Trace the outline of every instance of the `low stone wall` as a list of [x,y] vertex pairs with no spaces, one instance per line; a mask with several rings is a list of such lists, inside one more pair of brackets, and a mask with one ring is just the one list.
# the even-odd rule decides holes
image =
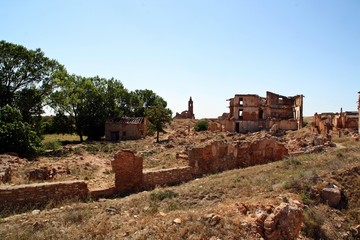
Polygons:
[[89,192],[89,197],[92,199],[96,199],[110,197],[114,196],[114,195],[116,192],[114,187],[109,187],[111,188],[101,189],[91,189]]
[[235,143],[215,142],[204,147],[190,149],[188,154],[189,158],[189,165],[194,168],[194,172],[196,175],[200,175],[219,172],[236,168],[240,168],[262,164],[280,160],[289,155],[288,151],[284,144],[278,142],[274,139],[265,138],[253,141],[240,141]]
[[151,189],[157,187],[155,186],[172,185],[178,184],[180,183],[189,181],[193,179],[193,168],[192,168],[188,166],[186,167],[177,168],[165,169],[156,171],[152,171],[144,172],[143,175],[143,189]]
[[13,186],[0,186],[0,210],[9,209],[18,209],[23,208],[27,206],[39,206],[45,204],[50,201],[58,201],[66,199],[77,198],[83,199],[87,197],[89,191],[87,185],[84,181],[66,181],[68,182],[45,183],[30,184]]

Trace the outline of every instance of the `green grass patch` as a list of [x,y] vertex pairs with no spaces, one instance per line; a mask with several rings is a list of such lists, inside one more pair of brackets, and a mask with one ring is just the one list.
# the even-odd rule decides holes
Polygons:
[[42,142],[44,144],[45,144],[49,142],[78,142],[80,139],[78,135],[74,134],[46,134],[45,136],[44,134],[44,138]]

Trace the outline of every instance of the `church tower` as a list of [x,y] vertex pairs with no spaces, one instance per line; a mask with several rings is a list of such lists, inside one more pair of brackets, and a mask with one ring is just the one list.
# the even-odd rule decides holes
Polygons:
[[193,103],[191,95],[190,98],[188,102],[188,114],[187,118],[194,119],[195,117],[193,111]]

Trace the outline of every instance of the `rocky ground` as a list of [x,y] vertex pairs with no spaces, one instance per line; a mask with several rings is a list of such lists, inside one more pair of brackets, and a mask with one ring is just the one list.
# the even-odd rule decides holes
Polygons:
[[[161,136],[162,141],[156,144],[153,136],[137,141],[130,141],[115,143],[104,142],[67,145],[49,152],[46,157],[31,161],[8,155],[0,156],[0,174],[3,184],[17,184],[44,181],[54,181],[74,179],[82,179],[87,181],[90,187],[99,188],[113,184],[114,179],[110,164],[113,154],[120,149],[133,149],[144,158],[144,168],[157,169],[187,165],[187,148],[205,145],[215,141],[226,141],[251,140],[261,138],[274,137],[285,144],[293,156],[283,161],[216,174],[174,187],[157,189],[132,195],[124,198],[104,199],[97,201],[69,203],[65,202],[55,206],[50,204],[44,209],[13,215],[0,219],[0,239],[165,239],[291,239],[293,233],[282,229],[288,229],[291,223],[291,229],[301,229],[298,239],[359,239],[360,210],[360,149],[356,134],[349,131],[341,139],[335,133],[327,137],[322,137],[305,128],[298,131],[281,132],[276,129],[250,134],[232,134],[224,132],[193,132],[194,120],[177,120],[167,128],[167,133]],[[288,222],[280,222],[284,218]]]

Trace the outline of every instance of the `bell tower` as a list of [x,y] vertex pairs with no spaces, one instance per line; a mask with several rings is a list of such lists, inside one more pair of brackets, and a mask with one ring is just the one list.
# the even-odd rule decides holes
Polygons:
[[191,95],[190,98],[188,102],[188,115],[187,117],[191,119],[194,119],[195,117],[193,111],[193,101]]

